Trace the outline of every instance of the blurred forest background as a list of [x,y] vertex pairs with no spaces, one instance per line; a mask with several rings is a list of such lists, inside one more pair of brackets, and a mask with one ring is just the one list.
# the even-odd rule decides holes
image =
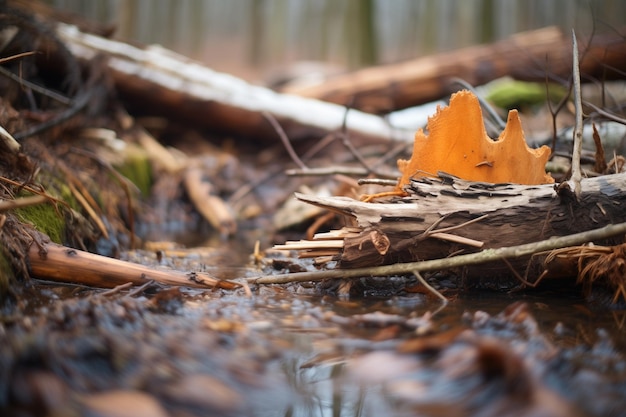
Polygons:
[[518,32],[556,24],[568,32],[573,28],[581,35],[612,30],[626,25],[626,0],[334,0],[51,0],[47,0],[49,4],[59,9],[76,13],[100,23],[115,25],[117,39],[150,44],[156,43],[198,60],[218,71],[228,72],[252,81],[267,80],[283,69],[302,61],[321,62],[339,70],[348,70],[375,64],[396,62],[432,53],[501,39]]

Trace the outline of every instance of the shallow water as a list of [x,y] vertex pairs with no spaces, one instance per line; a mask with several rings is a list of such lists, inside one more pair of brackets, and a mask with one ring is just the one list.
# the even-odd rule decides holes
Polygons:
[[[451,301],[444,307],[437,298],[418,293],[402,293],[386,297],[367,296],[346,298],[327,294],[317,285],[253,286],[251,296],[243,290],[215,292],[152,286],[134,295],[125,290],[109,295],[100,290],[37,282],[24,296],[14,314],[4,318],[0,334],[2,345],[0,409],[40,415],[41,408],[33,408],[27,399],[39,397],[38,378],[45,374],[64,395],[42,409],[51,412],[95,412],[89,398],[116,390],[148,393],[172,415],[191,415],[320,416],[576,415],[621,415],[626,408],[625,311],[590,307],[576,291],[548,290],[507,294],[483,292],[448,295]],[[148,253],[129,254],[127,258],[164,266],[209,270],[226,279],[258,273],[248,268],[218,266],[227,250],[196,250],[193,255],[156,257]],[[190,393],[190,386],[231,393],[229,402]],[[16,380],[27,395],[19,397],[10,381]],[[114,406],[110,409],[97,411],[104,415],[116,415]]]
[[[362,323],[347,321],[334,333],[326,330],[304,332],[283,328],[284,335],[291,334],[295,349],[279,363],[295,391],[304,395],[286,415],[320,416],[333,415],[415,415],[416,410],[425,415],[441,416],[456,415],[533,415],[541,410],[550,415],[572,415],[570,407],[583,411],[580,415],[619,415],[626,402],[624,398],[626,364],[623,355],[626,338],[623,329],[625,312],[592,311],[585,306],[583,300],[571,294],[564,298],[542,295],[509,296],[500,294],[477,294],[458,298],[439,311],[420,328],[406,328],[401,324],[383,324],[384,319],[405,318],[423,318],[440,306],[422,296],[401,296],[386,300],[361,299],[348,302],[330,298],[309,299],[310,309],[321,309],[315,316],[325,317],[334,324],[342,320],[333,320],[334,315],[347,319],[374,313],[382,316]],[[469,364],[467,357],[492,342],[506,354],[523,364],[516,372],[528,375],[532,391],[547,392],[559,400],[536,399],[534,394],[523,401],[526,405],[517,409],[515,405],[522,393],[493,391],[491,378],[506,386],[507,365],[496,358],[487,364]],[[520,322],[513,316],[510,321],[498,319],[498,315],[519,300],[527,305],[529,314]],[[594,399],[592,393],[583,397],[596,402],[594,406],[583,404],[577,396],[587,389],[583,381],[588,371],[597,391],[606,395]],[[494,375],[476,381],[468,388],[468,375],[480,374],[482,366],[495,368]],[[418,352],[399,353],[409,349],[411,341],[426,341],[426,346],[414,346]],[[467,334],[447,338],[461,328]],[[504,403],[490,410],[490,401]],[[457,397],[459,409],[447,399]],[[461,349],[457,358],[451,352],[455,349]],[[450,355],[454,360],[441,360]],[[476,397],[477,404],[468,405]],[[614,385],[616,379],[623,382]]]

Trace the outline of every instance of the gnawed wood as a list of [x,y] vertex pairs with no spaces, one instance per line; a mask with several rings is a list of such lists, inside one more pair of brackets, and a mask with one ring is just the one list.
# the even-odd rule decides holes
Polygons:
[[[551,184],[532,186],[467,182],[441,173],[438,179],[414,179],[408,188],[409,196],[381,203],[368,203],[344,197],[320,197],[297,194],[299,199],[355,218],[362,232],[340,235],[343,246],[335,252],[341,269],[361,268],[396,263],[445,258],[453,255],[475,253],[479,248],[466,242],[438,239],[436,233],[443,232],[482,242],[485,250],[519,245],[596,229],[603,226],[626,221],[626,174],[617,174],[581,180],[581,200],[577,200],[566,184],[559,187]],[[505,278],[507,285],[511,285],[511,267],[523,272],[528,268],[528,278],[531,282],[543,272],[541,258],[533,259],[530,266],[528,257],[514,259],[510,264],[502,262],[491,262],[478,268],[463,268],[460,272],[475,286],[489,285],[497,287],[505,284],[498,278]],[[389,242],[388,250],[381,252],[378,248],[378,239],[372,240],[374,230],[378,236],[384,235]],[[595,242],[607,244],[622,243],[625,239],[621,236],[608,242]],[[480,221],[468,222],[483,215]],[[309,250],[315,250],[314,245],[309,245]]]
[[267,88],[253,85],[231,75],[216,72],[190,59],[158,46],[151,46],[143,48],[81,32],[76,27],[59,24],[57,31],[59,35],[77,57],[87,61],[101,53],[108,57],[107,64],[120,94],[128,105],[143,113],[159,114],[171,118],[192,122],[197,125],[232,134],[260,139],[276,138],[276,132],[263,116],[263,112],[271,113],[280,123],[291,140],[341,129],[345,121],[346,128],[352,135],[370,138],[410,140],[413,135],[411,131],[391,128],[383,118],[351,109],[346,117],[346,107],[300,96],[277,93]]
[[179,286],[185,286],[201,288],[216,288],[233,289],[239,286],[235,283],[214,278],[202,273],[159,270],[147,267],[142,265],[102,256],[55,244],[46,244],[41,251],[38,246],[33,244],[29,251],[30,276],[34,278],[53,281],[68,282],[102,288],[112,288],[130,282],[137,286],[152,280],[163,284]]
[[517,110],[510,110],[505,128],[495,141],[487,135],[479,99],[469,90],[461,90],[451,96],[450,103],[447,107],[438,107],[436,114],[429,118],[427,127],[428,133],[421,129],[416,132],[412,154],[410,160],[398,160],[398,167],[402,175],[396,187],[402,189],[413,177],[436,176],[437,172],[443,170],[466,180],[496,183],[508,182],[528,185],[554,183],[554,179],[544,171],[551,152],[549,147],[532,148],[528,147]]

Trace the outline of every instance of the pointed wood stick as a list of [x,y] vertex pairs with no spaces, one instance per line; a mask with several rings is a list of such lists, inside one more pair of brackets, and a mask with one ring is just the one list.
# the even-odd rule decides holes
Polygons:
[[580,200],[581,194],[581,182],[582,178],[580,161],[582,149],[583,123],[583,112],[582,105],[578,48],[576,36],[574,30],[572,30],[572,44],[573,60],[572,64],[573,70],[573,77],[574,93],[573,98],[575,106],[575,113],[574,140],[572,156],[571,171],[571,180],[574,192],[578,200]]
[[56,244],[46,244],[41,251],[37,245],[31,245],[28,256],[31,276],[38,279],[73,283],[102,288],[112,288],[130,282],[134,285],[140,285],[152,280],[166,285],[185,286],[200,288],[216,288],[233,289],[241,285],[228,281],[219,280],[203,273],[159,270],[142,265],[102,256]]
[[13,137],[13,136],[4,129],[4,127],[0,126],[0,139],[11,152],[15,153],[19,151],[21,146]]

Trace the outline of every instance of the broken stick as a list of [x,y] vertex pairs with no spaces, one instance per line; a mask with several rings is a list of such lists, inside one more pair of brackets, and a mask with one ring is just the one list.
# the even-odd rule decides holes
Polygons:
[[141,285],[151,280],[167,285],[186,286],[200,288],[214,288],[233,289],[239,287],[239,284],[214,278],[202,273],[158,270],[142,265],[102,256],[56,244],[47,244],[41,249],[36,245],[32,245],[29,251],[30,276],[38,279],[72,283],[103,288],[112,288],[130,282],[134,285]]

